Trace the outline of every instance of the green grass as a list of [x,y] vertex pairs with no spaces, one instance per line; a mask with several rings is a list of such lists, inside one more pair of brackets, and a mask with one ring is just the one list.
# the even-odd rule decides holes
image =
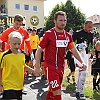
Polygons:
[[[100,100],[100,92],[93,92],[92,85],[92,77],[90,73],[90,68],[87,74],[85,85],[84,89],[84,93],[86,97],[91,99],[92,100]],[[66,78],[67,74],[68,76],[69,70],[68,68],[65,72],[64,78],[62,84],[63,87],[65,87],[70,91],[74,92],[75,94],[75,89],[76,89],[75,85],[72,84],[67,82]],[[78,72],[76,72],[75,77],[76,75],[76,79],[77,81],[77,76]]]

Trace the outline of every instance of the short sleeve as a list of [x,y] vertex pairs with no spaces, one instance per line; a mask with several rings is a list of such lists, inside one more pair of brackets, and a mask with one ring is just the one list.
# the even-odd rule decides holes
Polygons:
[[69,34],[69,38],[70,40],[68,46],[69,49],[71,49],[75,47],[75,45],[73,41],[72,35]]
[[30,41],[29,35],[27,31],[25,29],[24,32],[24,37],[25,41]]
[[5,66],[5,60],[3,54],[0,54],[0,68],[4,68]]
[[39,44],[39,46],[43,49],[48,45],[49,39],[49,33],[47,32],[46,31],[43,35],[42,39]]

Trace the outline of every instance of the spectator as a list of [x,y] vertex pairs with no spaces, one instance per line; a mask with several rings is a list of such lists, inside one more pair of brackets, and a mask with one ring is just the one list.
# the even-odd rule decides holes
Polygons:
[[73,35],[73,31],[74,32],[72,28],[69,30],[69,32],[72,36]]

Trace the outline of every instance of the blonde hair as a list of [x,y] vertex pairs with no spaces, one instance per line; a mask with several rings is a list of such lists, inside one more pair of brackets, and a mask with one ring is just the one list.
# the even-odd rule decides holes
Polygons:
[[8,35],[8,39],[9,41],[13,38],[17,38],[21,40],[22,43],[22,35],[18,32],[14,31],[12,32]]
[[98,40],[95,45],[95,47],[99,45],[100,45],[100,40]]

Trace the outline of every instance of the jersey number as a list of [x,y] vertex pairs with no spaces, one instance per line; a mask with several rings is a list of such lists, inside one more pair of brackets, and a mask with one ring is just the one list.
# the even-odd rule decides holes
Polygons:
[[57,80],[53,80],[55,81],[51,81],[50,83],[53,89],[54,88],[55,88],[59,86],[59,83],[58,85]]

